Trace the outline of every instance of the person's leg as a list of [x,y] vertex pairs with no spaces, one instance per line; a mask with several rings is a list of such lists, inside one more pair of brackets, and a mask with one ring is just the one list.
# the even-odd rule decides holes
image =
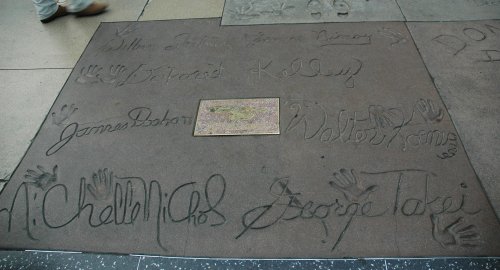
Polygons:
[[54,0],[32,0],[34,4],[37,13],[42,23],[47,23],[59,17],[64,16],[68,14],[68,12],[75,14],[77,16],[90,16],[99,14],[104,12],[108,6],[107,4],[96,3],[91,0],[68,0],[68,4],[67,7],[61,6],[57,4]]
[[92,4],[92,0],[68,0],[66,8],[67,8],[68,12],[72,13],[76,13],[81,11],[85,9],[91,5]]
[[91,0],[68,0],[67,10],[71,13],[75,14],[78,16],[87,16],[96,15],[102,13],[106,9],[108,5],[94,2]]
[[40,20],[44,20],[49,18],[57,12],[58,8],[58,7],[57,3],[53,0],[32,0],[36,10],[38,16],[39,16]]

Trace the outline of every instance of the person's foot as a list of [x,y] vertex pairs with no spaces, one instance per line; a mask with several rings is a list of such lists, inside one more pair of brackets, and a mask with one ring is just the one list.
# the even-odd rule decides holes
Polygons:
[[107,4],[92,2],[88,7],[81,11],[74,13],[77,17],[90,16],[92,16],[100,14],[104,12],[108,6]]
[[42,23],[48,23],[56,19],[57,18],[67,15],[68,13],[65,7],[63,6],[58,6],[58,8],[56,12],[48,18],[44,19],[41,20]]

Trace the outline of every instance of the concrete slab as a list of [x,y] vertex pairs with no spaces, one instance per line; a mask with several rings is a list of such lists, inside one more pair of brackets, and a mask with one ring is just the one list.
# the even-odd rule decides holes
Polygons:
[[226,0],[222,22],[223,25],[240,25],[263,24],[298,23],[337,22],[383,21],[403,21],[404,18],[395,0],[360,1],[358,0],[310,0],[306,1],[298,0],[253,0],[249,1],[245,0]]
[[500,151],[500,94],[499,90],[500,82],[500,21],[478,21],[474,22],[426,23],[409,23],[409,28],[442,96],[463,141],[472,163],[488,194],[498,215],[500,216],[500,182],[498,177],[500,173],[500,159],[498,155]]
[[437,1],[431,0],[397,0],[398,3],[403,13],[408,21],[452,21],[475,20],[496,19],[500,19],[500,0],[441,0]]
[[202,1],[196,0],[166,0],[156,1],[154,0],[149,2],[140,19],[141,21],[150,20],[186,19],[191,18],[204,18],[221,17],[225,0],[206,0]]
[[2,128],[0,130],[0,179],[9,179],[14,170],[22,158],[43,121],[70,72],[70,70],[2,70],[0,73],[0,80],[2,83],[0,94],[0,100],[4,101],[2,106],[0,106],[0,125]]
[[[70,76],[52,110],[72,103],[79,108],[67,123],[59,126],[47,119],[23,160],[0,196],[0,247],[12,249],[51,249],[205,257],[307,258],[351,257],[468,256],[496,255],[500,252],[500,227],[468,160],[460,140],[414,45],[404,23],[317,24],[220,27],[220,19],[108,23],[100,27]],[[200,100],[279,97],[281,135],[193,137],[194,119]]]
[[137,20],[147,0],[108,0],[110,7],[109,12],[99,16],[80,18],[69,16],[58,19],[48,24],[40,23],[31,1],[9,1],[0,1],[0,34],[2,42],[0,49],[0,69],[56,68],[69,68],[73,67],[101,21]]

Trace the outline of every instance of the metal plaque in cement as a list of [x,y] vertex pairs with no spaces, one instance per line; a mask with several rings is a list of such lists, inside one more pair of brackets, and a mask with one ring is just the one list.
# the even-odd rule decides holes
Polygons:
[[[458,135],[404,23],[398,22],[244,26],[220,27],[220,19],[105,23],[100,26],[72,72],[24,158],[0,195],[0,247],[7,249],[42,249],[204,257],[296,258],[465,256],[496,255],[500,254],[500,226],[468,159]],[[243,99],[248,98],[280,98],[280,136],[192,136],[200,100]]]
[[496,19],[500,19],[500,0],[419,0],[397,0],[398,3],[404,15],[408,21],[454,21],[473,20]]
[[194,132],[194,136],[238,135],[255,135],[280,134],[279,125],[279,98],[261,98],[259,99],[241,99],[219,100],[201,100],[199,107]]
[[439,91],[457,127],[475,169],[499,216],[500,216],[500,182],[497,178],[500,174],[500,136],[500,90],[500,21],[487,21],[432,23],[409,23],[408,26]]
[[264,24],[299,23],[338,22],[382,21],[404,21],[404,18],[395,0],[379,0],[375,1],[357,0],[254,0],[226,0],[222,20],[222,25],[241,25]]

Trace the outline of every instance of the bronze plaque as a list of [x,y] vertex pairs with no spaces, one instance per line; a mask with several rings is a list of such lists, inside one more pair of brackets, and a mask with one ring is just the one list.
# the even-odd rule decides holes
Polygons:
[[262,135],[279,134],[279,98],[261,98],[257,99],[239,99],[217,100],[201,100],[195,125],[194,136],[238,135]]

